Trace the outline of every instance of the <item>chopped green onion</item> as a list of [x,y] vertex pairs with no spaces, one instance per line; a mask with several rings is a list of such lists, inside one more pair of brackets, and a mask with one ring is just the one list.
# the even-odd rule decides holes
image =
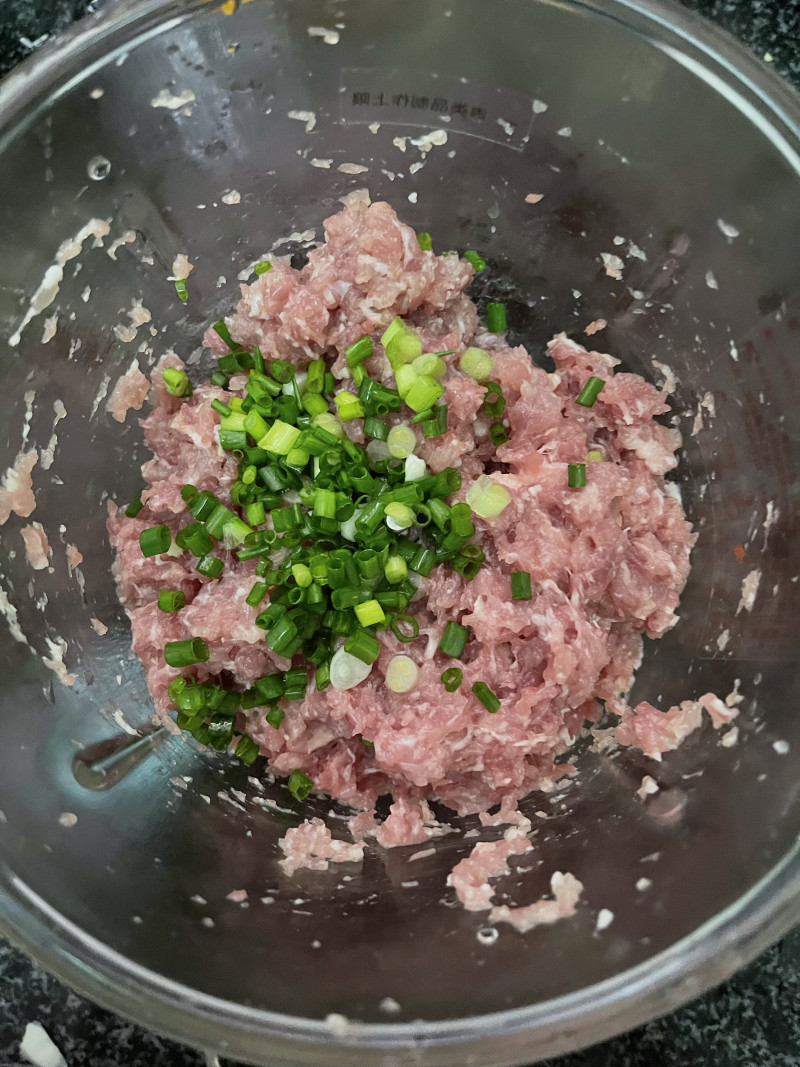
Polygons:
[[343,423],[349,421],[355,418],[362,418],[364,415],[364,408],[360,399],[352,393],[346,390],[344,390],[335,395],[334,400],[338,410],[339,417]]
[[449,693],[455,692],[461,685],[463,680],[463,672],[461,668],[455,667],[449,667],[441,674],[441,680],[444,686],[445,690]]
[[253,527],[261,525],[266,521],[266,510],[263,501],[258,500],[246,506],[246,516],[248,524]]
[[484,271],[486,267],[486,262],[480,254],[473,250],[468,250],[463,253],[463,258],[469,262],[475,269],[476,273],[480,273]]
[[397,584],[405,580],[407,576],[407,565],[406,560],[399,556],[395,555],[390,555],[386,561],[384,572],[386,580],[391,584]]
[[364,431],[365,435],[381,441],[387,441],[390,430],[387,423],[383,419],[373,416],[367,416],[364,421]]
[[466,502],[475,514],[484,519],[489,520],[496,519],[511,502],[511,495],[505,487],[494,482],[489,476],[482,474],[466,492]]
[[316,428],[321,429],[334,436],[337,440],[341,440],[344,436],[344,430],[339,419],[333,414],[327,411],[312,418],[312,425]]
[[262,581],[255,582],[246,598],[246,603],[250,606],[257,607],[265,597],[268,591],[268,584]]
[[493,369],[493,361],[491,355],[483,349],[476,347],[468,347],[459,359],[459,368],[462,373],[477,381],[482,382],[489,378]]
[[486,322],[488,332],[497,334],[505,332],[507,328],[507,324],[506,307],[504,303],[498,302],[488,302],[486,310]]
[[442,435],[447,431],[448,409],[447,403],[436,406],[432,409],[433,413],[432,417],[423,421],[422,426],[423,432],[426,439],[430,439]]
[[182,486],[180,493],[183,501],[188,504],[198,495],[198,491],[196,487],[190,483],[187,483]]
[[508,441],[509,437],[509,431],[500,421],[491,423],[489,432],[491,441],[494,447],[500,447]]
[[220,388],[227,390],[230,383],[229,377],[221,371],[217,370],[211,376],[209,380],[211,384]]
[[159,591],[158,600],[158,609],[164,612],[177,612],[185,606],[186,602],[186,597],[182,590],[171,590],[163,589]]
[[290,362],[283,360],[277,359],[270,362],[270,374],[275,380],[283,385],[291,381],[295,376],[295,368]]
[[591,450],[587,453],[586,460],[589,462],[601,462],[605,459],[602,451],[594,449],[595,450]]
[[305,801],[313,790],[314,786],[313,781],[299,769],[295,769],[291,773],[288,780],[287,785],[290,792],[298,801]]
[[189,551],[197,557],[205,556],[213,549],[214,545],[212,538],[201,524],[195,522],[178,531],[175,538],[176,543],[181,549]]
[[510,577],[511,593],[512,600],[524,600],[528,601],[532,599],[532,595],[531,576],[529,572],[523,571],[516,571],[511,573]]
[[263,260],[255,264],[253,268],[254,273],[259,276],[271,270],[272,266],[271,262]]
[[591,408],[594,404],[599,394],[602,390],[605,384],[605,380],[596,376],[590,376],[583,388],[576,399],[576,403],[587,408]]
[[386,505],[385,510],[385,517],[388,526],[395,531],[407,529],[415,524],[415,512],[411,507],[402,503],[394,502]]
[[506,407],[506,402],[501,387],[497,382],[489,381],[485,385],[486,392],[481,410],[492,417],[497,418],[502,416]]
[[213,329],[228,346],[232,351],[236,351],[238,347],[233,340],[227,326],[223,320],[219,320],[213,325]]
[[381,343],[385,349],[392,339],[397,335],[405,330],[405,325],[400,317],[395,317],[381,336]]
[[235,755],[246,765],[252,765],[259,754],[258,744],[246,735],[240,735],[235,750]]
[[417,639],[419,635],[419,623],[414,617],[406,614],[397,614],[390,623],[390,628],[397,639],[402,643],[409,643]]
[[205,522],[216,508],[220,505],[220,502],[214,494],[207,490],[203,490],[195,496],[189,504],[189,511],[198,521]]
[[406,693],[416,686],[419,675],[419,669],[416,663],[409,657],[405,655],[396,655],[388,663],[385,675],[385,684],[390,691],[397,693]]
[[283,615],[268,629],[266,640],[272,651],[279,655],[286,654],[286,650],[291,646],[298,634],[297,626],[287,615]]
[[278,455],[287,455],[292,449],[301,431],[296,427],[277,419],[267,433],[258,442],[258,447]]
[[192,397],[192,387],[188,377],[185,371],[169,367],[162,372],[162,376],[167,392],[176,397]]
[[404,459],[413,453],[416,446],[416,436],[413,431],[409,426],[401,424],[397,424],[390,429],[386,441],[391,456]]
[[321,395],[306,391],[303,395],[302,401],[304,409],[312,418],[318,415],[328,413],[328,402]]
[[[360,624],[364,627],[382,624],[385,620],[385,614],[380,604],[377,600],[372,599],[365,602],[354,605],[354,610]],[[348,650],[352,653],[352,649]]]
[[177,294],[182,302],[186,302],[188,299],[188,293],[186,279],[175,279],[175,289]]
[[169,642],[165,644],[163,655],[166,662],[169,666],[180,669],[197,663],[206,662],[209,658],[209,650],[205,641],[200,636],[177,641]]
[[568,464],[568,487],[572,489],[578,489],[586,486],[586,467],[585,463]]
[[256,678],[255,686],[265,702],[272,702],[277,700],[284,695],[284,679],[282,675],[277,673]]
[[430,233],[424,231],[417,234],[418,245],[422,251],[432,251],[433,246],[432,241],[432,237]]
[[408,407],[417,412],[421,411],[432,406],[444,392],[444,388],[436,379],[429,375],[424,374],[418,376],[416,380],[407,391],[404,400]]
[[301,563],[292,565],[292,574],[295,579],[297,586],[303,589],[307,588],[311,585],[313,580],[311,572],[307,565]]
[[165,523],[156,526],[144,529],[140,532],[139,541],[142,554],[146,557],[162,554],[168,550],[172,542],[172,536],[169,528]]
[[277,730],[282,723],[285,717],[285,711],[277,705],[270,708],[265,717],[268,724]]
[[225,565],[223,561],[216,556],[204,556],[203,559],[197,559],[197,572],[207,578],[219,578],[225,569]]
[[412,361],[411,367],[418,374],[427,374],[441,381],[447,371],[447,366],[444,361],[437,355],[433,353],[424,353]]
[[499,709],[501,705],[501,701],[493,692],[486,683],[479,681],[472,684],[472,691],[484,706],[490,713],[496,713]]
[[345,349],[345,356],[348,366],[351,370],[373,355],[373,346],[371,338],[367,335],[363,335],[360,339]]
[[344,645],[344,651],[367,664],[372,664],[378,657],[380,650],[380,643],[365,630],[359,629],[350,634],[347,638]]
[[446,625],[441,639],[438,645],[438,650],[444,654],[453,658],[461,658],[471,633],[470,629],[450,620]]
[[143,491],[139,491],[127,507],[124,513],[128,518],[134,518],[140,513],[144,506],[141,497]]

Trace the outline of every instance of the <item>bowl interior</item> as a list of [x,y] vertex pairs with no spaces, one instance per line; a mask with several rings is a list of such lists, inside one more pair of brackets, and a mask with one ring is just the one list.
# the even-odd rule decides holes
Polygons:
[[[408,0],[404,3],[257,0],[228,15],[229,5],[146,4],[28,88],[24,115],[7,106],[0,135],[1,470],[35,447],[36,512],[3,526],[0,566],[4,605],[0,835],[5,885],[34,911],[45,906],[110,950],[197,994],[311,1020],[336,1012],[372,1023],[385,1020],[384,997],[401,1005],[393,1021],[460,1019],[538,1004],[585,988],[655,957],[730,907],[786,856],[796,838],[799,818],[796,618],[800,609],[797,481],[800,191],[795,141],[743,84],[724,77],[719,63],[641,16],[574,3]],[[584,882],[587,905],[574,920],[522,936],[505,927],[491,945],[478,938],[483,918],[454,906],[445,875],[474,842],[454,832],[418,859],[419,848],[368,851],[362,868],[281,875],[275,842],[306,813],[321,814],[335,827],[346,814],[314,800],[301,812],[278,786],[152,728],[151,709],[111,577],[105,500],[127,501],[139,487],[143,445],[135,411],[120,426],[105,412],[105,396],[134,359],[145,372],[170,347],[193,363],[206,325],[237,300],[238,280],[264,254],[304,255],[343,196],[358,187],[390,202],[410,225],[432,231],[437,249],[479,247],[491,267],[473,287],[479,302],[498,294],[508,302],[512,336],[542,360],[546,341],[561,329],[582,342],[592,320],[608,321],[593,343],[652,380],[674,379],[673,413],[685,437],[678,477],[685,505],[700,535],[677,629],[647,649],[635,693],[662,706],[708,692],[742,694],[738,743],[726,748],[708,724],[659,765],[636,754],[585,757],[578,781],[522,805],[535,822],[534,850],[502,889],[517,904],[545,893],[552,870],[571,870]],[[40,521],[52,547],[51,567],[33,572],[26,562],[19,528]],[[167,279],[179,251],[195,264],[184,306]],[[646,804],[635,794],[644,773],[662,787]],[[602,255],[621,257],[621,279],[608,276]],[[615,913],[610,929],[594,933],[599,908]],[[752,608],[741,603],[746,579],[758,588]],[[68,563],[69,544],[85,557],[77,570]],[[239,888],[248,892],[247,905],[227,899]],[[58,292],[44,309],[44,280]]]

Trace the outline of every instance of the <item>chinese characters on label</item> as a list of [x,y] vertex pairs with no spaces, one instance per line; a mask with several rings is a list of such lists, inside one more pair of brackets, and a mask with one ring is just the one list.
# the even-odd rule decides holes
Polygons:
[[403,92],[397,93],[362,91],[352,91],[351,104],[353,108],[365,107],[370,108],[388,107],[413,111],[427,111],[441,115],[458,116],[474,122],[485,122],[487,115],[486,109],[478,105],[471,105],[463,101],[453,100],[438,96],[429,96]]

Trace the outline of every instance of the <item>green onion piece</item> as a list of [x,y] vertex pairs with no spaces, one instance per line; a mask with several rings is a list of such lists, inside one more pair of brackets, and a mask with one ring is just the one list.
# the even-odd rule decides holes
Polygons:
[[235,430],[219,429],[219,443],[221,448],[228,451],[240,450],[246,448],[248,444],[247,433],[243,430]]
[[424,251],[432,251],[433,247],[431,234],[424,231],[417,234],[417,239],[420,249]]
[[298,428],[278,419],[274,423],[266,435],[258,441],[258,446],[278,455],[287,455],[292,449],[301,432]]
[[263,599],[268,591],[268,587],[266,583],[262,581],[256,581],[252,587],[246,598],[246,603],[250,606],[257,607]]
[[274,674],[263,676],[255,681],[255,686],[265,702],[272,702],[278,700],[284,693],[284,683],[282,674]]
[[218,579],[221,575],[224,569],[224,561],[216,557],[209,555],[205,555],[197,562],[197,571],[206,577],[213,579]]
[[198,491],[196,487],[190,483],[185,483],[180,490],[182,500],[188,504],[198,495]]
[[313,580],[311,572],[307,565],[301,563],[292,565],[292,573],[299,588],[305,589],[311,586]]
[[354,631],[347,637],[344,646],[345,652],[367,664],[372,664],[377,659],[381,647],[379,642],[365,630],[359,629]]
[[182,302],[186,302],[188,299],[188,292],[186,283],[186,279],[175,279],[175,289],[177,294]]
[[393,502],[386,505],[385,510],[385,516],[387,524],[394,531],[407,529],[415,524],[415,512],[411,507],[405,504],[396,502]]
[[419,623],[414,617],[406,614],[398,614],[390,621],[390,628],[397,639],[402,643],[409,643],[417,639],[419,635]]
[[171,531],[165,523],[156,526],[144,529],[140,532],[139,541],[142,554],[146,557],[162,554],[168,550],[172,542]]
[[206,662],[209,658],[209,650],[205,641],[200,636],[166,643],[164,649],[164,659],[169,666],[180,669],[197,663]]
[[322,691],[328,687],[331,683],[330,678],[330,660],[320,665],[315,673],[315,686],[317,691]]
[[268,433],[269,427],[266,421],[257,410],[251,409],[246,415],[244,419],[243,428],[249,435],[257,440],[263,437]]
[[171,590],[163,589],[159,591],[158,600],[158,609],[165,612],[177,612],[186,605],[186,597],[182,590]]
[[500,421],[491,423],[489,433],[492,444],[496,447],[500,447],[508,441],[509,437],[509,431]]
[[124,513],[127,517],[132,518],[136,517],[140,513],[144,506],[141,497],[141,491],[139,491],[127,507]]
[[589,462],[601,462],[605,459],[602,451],[594,449],[595,450],[591,450],[587,453],[586,460]]
[[470,347],[465,350],[459,361],[459,369],[467,376],[479,382],[483,382],[490,377],[493,369],[493,361],[491,355],[483,349],[476,347]]
[[328,413],[328,402],[319,394],[306,391],[302,398],[303,406],[308,415],[313,418],[319,415]]
[[410,691],[416,686],[419,675],[419,669],[416,663],[408,656],[401,654],[393,657],[388,663],[385,675],[385,684],[390,691],[397,693],[404,693]]
[[441,680],[444,686],[445,690],[449,693],[455,692],[461,685],[463,680],[463,672],[461,668],[455,667],[449,667],[441,674]]
[[497,518],[511,502],[511,495],[505,487],[496,483],[488,476],[483,473],[466,492],[466,502],[475,514],[482,518],[490,521]]
[[266,641],[272,651],[279,655],[288,655],[288,650],[298,635],[297,625],[285,614],[273,624],[267,632]]
[[383,624],[386,618],[383,609],[377,600],[373,599],[354,605],[354,610],[360,624],[364,627]]
[[344,422],[351,421],[353,418],[364,417],[364,408],[360,398],[345,389],[334,396],[334,401],[338,410],[339,418]]
[[486,322],[488,332],[497,334],[507,331],[507,324],[506,307],[504,303],[498,302],[488,302],[486,310]]
[[213,329],[229,347],[233,351],[237,351],[239,346],[236,345],[232,338],[227,326],[223,320],[220,320],[213,324]]
[[381,441],[387,441],[390,430],[387,423],[383,419],[373,416],[367,416],[364,421],[364,431],[365,435]]
[[254,763],[259,754],[259,749],[256,742],[246,735],[240,735],[235,750],[235,754],[245,765],[249,766]]
[[189,511],[198,521],[205,522],[216,508],[220,505],[220,502],[214,494],[207,490],[203,490],[195,496],[189,504]]
[[587,408],[591,408],[594,404],[599,394],[606,383],[604,379],[596,376],[590,376],[583,388],[576,399],[576,403]]
[[272,264],[266,260],[262,260],[254,265],[253,270],[256,275],[261,275],[268,272],[272,269]]
[[444,361],[437,355],[433,353],[424,353],[412,361],[411,365],[413,370],[420,374],[427,374],[441,381],[447,371],[447,366]]
[[388,449],[392,457],[404,459],[413,453],[416,446],[416,436],[413,431],[409,426],[401,424],[397,424],[390,429],[386,440]]
[[423,432],[426,439],[430,439],[442,435],[447,431],[448,409],[447,403],[436,406],[432,409],[433,413],[432,417],[423,421],[422,426]]
[[481,410],[492,417],[497,418],[502,416],[506,407],[506,402],[500,385],[493,381],[488,381],[485,385],[486,391]]
[[468,627],[459,624],[448,620],[437,649],[444,654],[453,658],[461,658],[471,633]]
[[258,500],[246,506],[246,518],[249,525],[255,527],[263,524],[266,520],[266,510],[263,501]]
[[419,546],[409,563],[409,568],[424,577],[429,576],[437,561],[435,554],[423,546]]
[[360,364],[373,355],[373,346],[371,338],[367,335],[363,335],[359,340],[345,349],[345,356],[348,366],[352,369]]
[[494,714],[498,711],[501,705],[501,701],[493,692],[486,683],[479,681],[472,684],[472,691],[484,706],[487,711]]
[[283,360],[277,359],[270,362],[270,375],[278,382],[282,385],[291,381],[295,375],[295,369],[292,364]]
[[578,489],[586,486],[586,463],[574,463],[568,465],[568,487],[572,489]]
[[463,255],[463,258],[469,262],[475,269],[476,273],[480,273],[484,271],[486,267],[486,262],[480,254],[473,250],[466,250]]
[[268,724],[277,730],[282,723],[285,717],[285,711],[277,705],[275,705],[270,708],[265,717]]
[[336,514],[336,493],[332,490],[317,487],[315,491],[313,510],[313,515],[319,518],[334,519]]
[[404,396],[405,403],[413,410],[418,412],[430,407],[444,394],[444,388],[436,379],[429,375],[419,375]]
[[205,556],[213,549],[214,545],[212,538],[201,524],[196,522],[189,525],[177,532],[175,539],[176,543],[181,549],[189,551],[197,557]]
[[368,580],[378,578],[381,572],[381,563],[376,552],[372,549],[368,548],[359,551],[355,553],[355,562],[362,577]]
[[217,398],[213,398],[210,403],[211,408],[223,417],[229,417],[232,413],[231,408]]
[[211,384],[220,388],[227,390],[230,383],[229,377],[221,371],[217,370],[211,376],[209,380]]
[[192,387],[188,377],[185,371],[174,368],[167,368],[162,372],[162,376],[167,392],[176,397],[192,397]]
[[397,555],[391,555],[387,558],[384,570],[385,578],[391,584],[397,584],[405,580],[407,576],[407,564],[405,559]]
[[529,572],[523,571],[516,571],[511,573],[510,577],[511,593],[512,600],[521,600],[528,601],[532,599],[532,595],[531,576]]
[[299,801],[305,801],[313,790],[314,786],[313,781],[300,770],[295,768],[290,775],[287,784],[290,793]]

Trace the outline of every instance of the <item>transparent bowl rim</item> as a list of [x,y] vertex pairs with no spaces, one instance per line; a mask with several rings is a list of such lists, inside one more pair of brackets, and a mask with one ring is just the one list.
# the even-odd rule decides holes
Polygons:
[[[0,865],[0,932],[58,978],[103,1006],[183,1042],[248,1062],[290,1067],[300,1064],[325,1064],[329,1067],[368,1067],[413,1064],[417,1067],[445,1067],[456,1062],[499,1067],[565,1052],[593,1043],[667,1012],[724,980],[800,921],[800,837],[795,845],[767,875],[726,909],[658,955],[607,980],[535,1005],[484,1015],[432,1022],[392,1023],[353,1023],[345,1034],[334,1036],[324,1021],[257,1010],[197,992],[142,967],[91,937],[37,895],[4,864]],[[767,136],[800,176],[800,95],[722,29],[667,0],[557,0],[573,8],[615,20],[643,36],[719,91]],[[0,86],[0,150],[41,112],[112,55],[165,30],[220,0],[119,0],[97,14],[90,15],[24,62]],[[521,0],[532,5],[556,0]]]

